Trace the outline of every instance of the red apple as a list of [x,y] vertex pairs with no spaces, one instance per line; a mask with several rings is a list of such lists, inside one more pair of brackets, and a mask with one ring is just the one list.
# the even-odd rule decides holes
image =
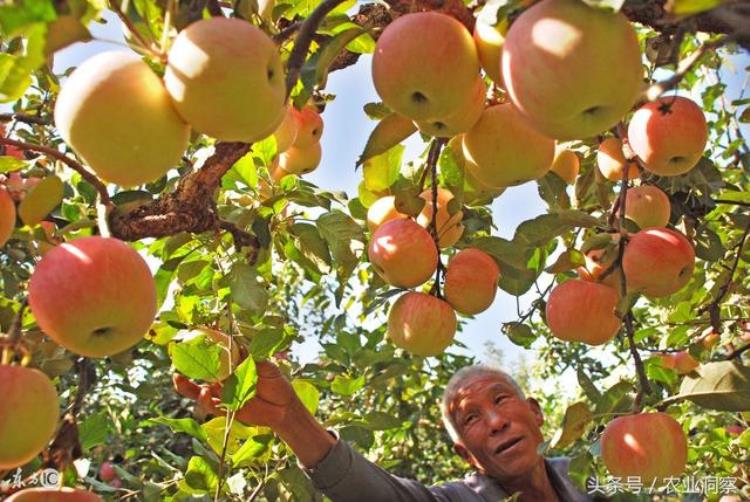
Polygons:
[[399,212],[395,206],[395,196],[386,196],[378,199],[368,208],[367,219],[368,227],[371,232],[375,232],[381,225],[388,221],[395,219],[404,219],[408,218],[408,215]]
[[672,176],[686,173],[694,167],[702,156],[708,137],[708,129],[705,117],[700,107],[690,99],[679,96],[668,96],[644,105],[635,112],[628,127],[628,137],[630,145],[649,171],[661,176]]
[[297,129],[296,139],[293,144],[294,147],[306,149],[310,147],[315,143],[319,143],[321,138],[324,127],[323,120],[315,106],[309,105],[299,110],[293,109],[294,116]]
[[39,370],[18,366],[0,365],[0,470],[11,469],[24,465],[34,458],[45,448],[55,432],[59,418],[59,400],[55,387],[48,377]]
[[640,176],[637,163],[633,161],[628,161],[623,152],[623,145],[621,140],[614,137],[603,139],[598,148],[597,155],[597,165],[602,175],[609,180],[614,182],[618,182],[622,180],[624,170],[627,169],[627,175],[630,180],[639,178]]
[[623,269],[626,279],[628,291],[638,291],[649,297],[658,298],[668,296],[678,291],[688,283],[692,275],[695,262],[695,254],[692,246],[685,236],[674,230],[666,228],[654,227],[642,230],[631,236],[623,256]]
[[580,160],[578,156],[574,151],[567,149],[564,149],[557,151],[550,170],[555,173],[567,183],[570,185],[574,184],[580,168]]
[[6,188],[0,185],[0,247],[5,245],[13,233],[15,227],[17,215],[14,201]]
[[680,424],[672,417],[664,413],[641,413],[641,414],[618,417],[608,424],[601,437],[601,451],[604,462],[611,475],[621,477],[639,477],[642,484],[647,485],[664,478],[681,475],[685,469],[687,458],[687,439]]
[[368,249],[368,254],[370,261],[377,272],[385,281],[394,286],[405,288],[416,287],[429,279],[437,267],[438,251],[432,238],[428,232],[413,220],[407,219],[396,219],[384,223],[372,236]]
[[143,258],[127,244],[114,238],[88,237],[60,245],[46,253],[33,272],[29,285],[29,305],[41,329],[56,342],[72,352],[89,357],[106,357],[126,350],[141,340],[153,322],[156,312],[156,288],[148,266]]
[[406,292],[393,305],[389,313],[388,324],[388,336],[395,345],[415,355],[422,356],[437,356],[452,342],[457,326],[456,314],[448,303],[436,297],[420,292]]
[[117,473],[111,462],[103,462],[100,467],[99,472],[99,477],[102,481],[107,482],[111,481],[117,477]]
[[[437,195],[437,206],[436,225],[440,249],[453,246],[460,238],[464,230],[464,226],[462,225],[463,213],[459,208],[453,215],[449,213],[448,204],[455,198],[452,192],[443,188],[438,188]],[[417,222],[423,227],[429,231],[433,213],[433,204],[432,189],[427,189],[420,194],[420,198],[426,201],[425,205],[417,218]]]
[[472,315],[479,313],[487,309],[493,302],[497,291],[500,269],[492,257],[477,249],[469,248],[461,251],[452,258],[447,266],[444,287],[444,295],[449,304],[457,311],[463,314]]
[[555,287],[550,294],[546,308],[546,322],[552,334],[560,340],[582,342],[591,345],[601,345],[613,338],[620,329],[621,321],[614,313],[620,296],[613,288],[602,284],[575,279],[571,279]]

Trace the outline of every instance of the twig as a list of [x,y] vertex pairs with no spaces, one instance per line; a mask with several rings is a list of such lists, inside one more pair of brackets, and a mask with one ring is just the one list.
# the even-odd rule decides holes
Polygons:
[[163,61],[166,61],[166,54],[160,51],[155,50],[152,45],[146,41],[127,15],[121,8],[121,5],[115,0],[109,2],[112,7],[112,9],[123,23],[136,40],[143,50],[153,55]]
[[641,358],[634,340],[633,319],[632,313],[628,312],[625,316],[624,320],[626,333],[629,343],[629,348],[635,363],[639,386],[634,403],[634,412],[638,413],[641,409],[643,395],[651,393],[651,389]]
[[726,358],[727,360],[731,360],[737,358],[742,354],[747,351],[750,350],[750,344],[747,344],[735,350],[729,354],[728,354]]
[[44,118],[37,116],[30,115],[17,113],[2,113],[0,116],[0,122],[4,122],[15,121],[23,122],[28,124],[43,125],[49,125],[52,123],[50,119]]
[[319,4],[306,20],[301,25],[292,50],[287,63],[286,95],[287,100],[298,79],[308,51],[314,35],[318,27],[325,17],[340,4],[345,0],[325,0]]
[[439,233],[437,226],[438,202],[438,192],[437,165],[441,150],[445,142],[443,138],[437,138],[432,140],[427,158],[427,164],[425,168],[425,172],[429,171],[431,178],[431,188],[432,210],[431,219],[429,227],[432,238],[436,247],[438,256],[435,279],[435,282],[431,291],[437,298],[442,298],[440,283],[443,266],[440,256]]
[[16,343],[21,337],[23,321],[23,317],[26,309],[28,305],[28,299],[24,298],[21,302],[19,308],[14,317],[12,323],[10,330],[8,334],[10,343]]
[[676,87],[686,75],[699,61],[704,55],[737,38],[736,34],[719,37],[713,41],[705,43],[690,55],[679,63],[677,69],[673,75],[663,81],[653,84],[646,89],[642,95],[642,99],[646,101],[654,101],[660,97],[663,93]]
[[300,29],[302,22],[296,22],[291,24],[283,29],[273,37],[274,42],[278,44],[282,44],[284,42]]
[[28,150],[42,153],[60,161],[77,172],[89,183],[96,189],[100,196],[102,203],[109,208],[113,205],[107,192],[106,186],[94,175],[87,170],[78,162],[59,151],[53,148],[42,145],[38,145],[4,138],[0,138],[0,144],[5,144],[14,146],[23,150]]

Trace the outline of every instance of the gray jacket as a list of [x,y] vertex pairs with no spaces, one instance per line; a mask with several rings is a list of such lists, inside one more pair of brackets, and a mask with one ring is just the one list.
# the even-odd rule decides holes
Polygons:
[[[339,439],[323,460],[314,469],[305,469],[316,488],[335,502],[498,502],[510,496],[491,478],[476,473],[467,476],[464,480],[431,487],[427,487],[416,481],[398,477],[390,474],[365,458],[344,441]],[[567,474],[569,459],[563,458],[545,459],[548,474],[561,502],[591,502],[593,498],[579,491],[569,478]]]

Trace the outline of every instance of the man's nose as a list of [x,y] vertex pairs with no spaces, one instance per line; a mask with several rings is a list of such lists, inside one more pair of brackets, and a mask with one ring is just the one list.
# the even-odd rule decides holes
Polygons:
[[490,434],[496,434],[501,432],[509,426],[509,420],[501,413],[491,411],[487,416],[488,423],[490,430]]

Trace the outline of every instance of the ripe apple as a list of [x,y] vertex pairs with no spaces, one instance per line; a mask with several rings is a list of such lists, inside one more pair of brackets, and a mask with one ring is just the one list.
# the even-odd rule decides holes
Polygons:
[[294,109],[294,115],[298,130],[297,137],[294,143],[294,147],[306,148],[310,147],[315,143],[319,143],[324,127],[323,121],[316,107],[311,105],[307,105],[298,111]]
[[368,254],[370,261],[377,272],[387,282],[395,287],[409,288],[418,286],[429,279],[437,267],[438,253],[436,246],[429,233],[417,223],[410,219],[394,219],[381,225],[372,236],[368,249]]
[[[502,51],[502,72],[505,85],[511,100],[525,118],[542,134],[560,140],[584,139],[613,127],[633,106],[642,87],[643,75],[640,50],[635,31],[626,17],[621,13],[614,14],[590,7],[577,0],[542,0],[521,14],[509,29]],[[602,55],[617,55],[615,60]]]
[[614,233],[611,236],[611,242],[606,246],[602,248],[589,250],[584,256],[585,263],[585,267],[580,267],[578,271],[580,278],[584,280],[599,282],[612,288],[619,294],[621,290],[622,280],[622,271],[621,267],[617,266],[604,277],[602,279],[603,274],[608,270],[618,257],[619,251],[620,234]]
[[682,375],[690,373],[700,366],[700,363],[693,358],[687,351],[678,351],[680,352],[661,354],[659,356],[662,362],[662,366],[666,368],[673,369],[679,374]]
[[498,24],[493,25],[485,21],[480,15],[477,19],[474,29],[473,36],[482,68],[489,77],[499,86],[503,86],[501,67],[500,63],[501,59],[502,49],[508,29],[508,24],[506,19],[502,19]]
[[557,151],[550,170],[555,173],[568,184],[570,185],[574,184],[580,169],[580,160],[578,156],[574,151],[567,149],[562,149]]
[[671,204],[668,196],[661,190],[657,187],[652,185],[642,185],[629,189],[626,194],[625,211],[625,216],[636,223],[642,229],[650,227],[663,227],[667,225],[669,221],[671,210]]
[[736,424],[731,424],[726,426],[726,430],[728,434],[735,436],[739,436],[740,435],[745,431],[746,427],[742,425]]
[[656,101],[645,104],[635,112],[628,126],[628,138],[633,151],[641,159],[648,170],[660,176],[674,176],[688,172],[698,163],[704,151],[708,137],[708,127],[702,110],[693,100],[679,96],[661,97]]
[[194,341],[198,338],[204,338],[210,343],[218,345],[222,350],[220,357],[220,369],[216,381],[219,382],[224,380],[230,376],[233,370],[240,362],[240,354],[239,347],[236,341],[233,341],[229,335],[213,329],[203,327],[179,333],[175,340],[188,341],[186,342]]
[[463,150],[463,135],[453,137],[448,143],[447,147],[453,159],[463,172],[464,178],[464,203],[469,204],[486,199],[494,199],[504,192],[506,188],[493,188],[483,183],[476,178],[466,166],[466,162]]
[[317,168],[320,163],[322,156],[322,149],[320,143],[313,143],[309,146],[305,147],[292,146],[279,155],[279,167],[285,172],[289,174],[295,174],[300,175],[312,172]]
[[554,157],[555,144],[553,140],[538,133],[528,125],[510,103],[505,103],[486,108],[473,128],[463,136],[463,149],[467,167],[477,179],[489,186],[497,188],[515,185],[542,177],[550,168]]
[[375,232],[381,225],[388,221],[396,219],[404,219],[408,218],[408,215],[402,213],[397,210],[395,206],[395,196],[386,196],[380,198],[373,203],[368,210],[367,217],[368,228],[371,232]]
[[198,131],[222,141],[252,142],[266,137],[273,133],[283,120],[286,112],[285,101],[285,77],[277,45],[262,31],[245,20],[213,17],[195,22],[180,32],[169,52],[164,81],[180,115]]
[[688,283],[692,275],[695,262],[695,252],[689,241],[681,233],[667,228],[654,227],[642,230],[631,236],[623,254],[623,268],[626,279],[628,291],[639,291],[648,297],[657,298],[668,296],[678,291]]
[[465,98],[465,103],[461,106],[459,110],[444,118],[428,121],[414,121],[418,128],[424,134],[436,137],[450,138],[468,131],[474,126],[479,119],[485,107],[486,88],[483,79],[478,75],[475,84]]
[[4,150],[5,148],[4,155],[9,156],[15,158],[19,160],[27,160],[25,156],[23,151],[13,145],[5,145]]
[[703,350],[710,351],[714,349],[719,343],[721,338],[719,334],[713,331],[713,328],[707,328],[708,333],[699,341],[703,349]]
[[422,121],[439,120],[458,112],[464,104],[466,91],[474,86],[479,70],[477,51],[471,35],[462,23],[447,15],[436,12],[417,12],[403,15],[387,26],[378,39],[372,61],[372,75],[376,91],[390,109],[413,120]]
[[546,320],[552,334],[561,340],[582,342],[591,345],[601,345],[613,338],[620,329],[621,321],[614,313],[619,299],[618,293],[612,288],[603,284],[575,279],[571,279],[555,287],[550,294],[546,308]]
[[[437,205],[436,226],[438,237],[438,243],[440,248],[445,248],[453,246],[459,239],[463,233],[464,229],[462,223],[463,213],[459,208],[452,216],[449,212],[449,202],[454,199],[454,195],[449,190],[439,187],[437,191]],[[420,194],[420,198],[426,201],[425,205],[417,218],[417,223],[429,231],[430,226],[433,214],[433,201],[431,189],[427,189]]]
[[294,107],[288,106],[283,120],[273,134],[275,138],[277,147],[277,152],[280,153],[285,151],[295,143],[298,132],[298,126],[296,121]]
[[99,472],[99,477],[102,481],[107,482],[111,481],[117,477],[117,473],[113,466],[112,462],[103,462],[100,467]]
[[176,112],[162,82],[149,66],[136,55],[119,51],[112,51],[99,54],[85,61],[66,80],[57,99],[54,112],[55,124],[62,137],[100,178],[124,186],[134,186],[155,180],[177,165],[188,144],[190,129]]
[[15,227],[17,215],[14,201],[5,187],[0,186],[0,247],[5,245],[13,233]]
[[627,175],[629,180],[636,179],[640,177],[637,163],[626,159],[623,150],[622,142],[619,138],[613,137],[609,137],[600,143],[597,153],[597,165],[602,175],[607,179],[611,181],[618,182],[622,180],[624,168],[628,170]]
[[657,412],[617,417],[609,423],[602,434],[600,443],[603,460],[611,475],[621,477],[639,477],[641,483],[647,486],[666,477],[681,475],[685,469],[687,458],[687,440],[682,428],[676,420],[665,413]]
[[436,297],[420,292],[407,292],[398,298],[390,310],[388,320],[388,336],[395,345],[415,355],[426,357],[439,355],[448,347],[454,338],[457,326],[457,319],[454,311],[448,303]]
[[489,308],[494,300],[497,291],[500,272],[499,268],[495,260],[485,253],[475,248],[467,248],[456,254],[450,261],[446,270],[444,289],[444,295],[449,304],[457,311],[466,315],[475,315]]
[[7,499],[6,502],[104,502],[101,498],[93,492],[65,487],[63,488],[28,488],[18,492]]
[[0,395],[2,399],[0,409],[0,470],[13,469],[29,462],[45,448],[55,432],[59,416],[59,400],[55,387],[48,377],[39,370],[18,366],[0,365]]
[[29,304],[40,328],[58,344],[77,354],[89,357],[106,357],[126,350],[141,340],[151,325],[157,312],[155,284],[146,261],[127,244],[114,238],[86,237],[62,244],[47,252],[32,273],[29,285]]

